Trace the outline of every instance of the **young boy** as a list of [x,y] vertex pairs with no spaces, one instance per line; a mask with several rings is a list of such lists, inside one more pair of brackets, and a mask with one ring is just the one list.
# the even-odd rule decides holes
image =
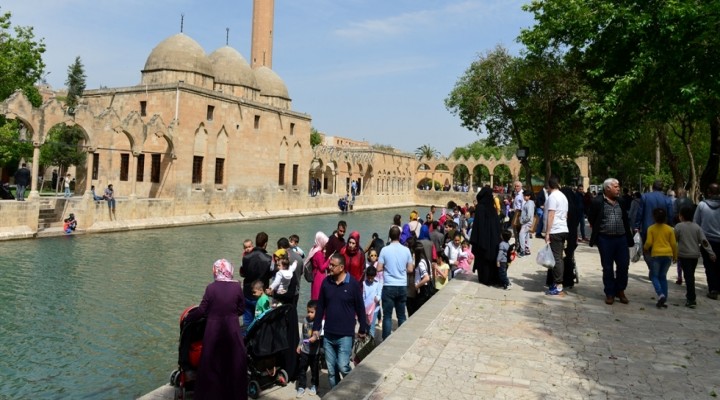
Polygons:
[[266,311],[270,309],[270,299],[268,295],[264,291],[264,285],[262,281],[257,280],[252,283],[252,294],[257,300],[255,308],[255,321]]
[[299,247],[299,243],[300,239],[298,235],[294,234],[293,234],[289,236],[290,249],[297,254],[300,255],[301,259],[305,259],[305,254],[303,250]]
[[691,207],[683,207],[679,212],[680,223],[675,226],[675,234],[678,244],[678,263],[682,268],[686,284],[686,301],[685,306],[691,308],[696,308],[696,299],[694,273],[700,256],[699,246],[702,246],[709,255],[712,261],[716,261],[716,255],[699,225],[693,222],[693,211]]
[[311,376],[311,386],[308,392],[312,395],[316,395],[317,389],[319,382],[319,361],[317,356],[320,348],[320,342],[309,343],[309,340],[313,333],[312,328],[314,322],[317,304],[316,300],[310,300],[307,304],[307,314],[302,325],[302,336],[296,350],[299,355],[299,368],[297,382],[298,386],[297,393],[298,398],[304,396],[306,385],[306,372],[309,365]]
[[510,260],[508,260],[508,255],[510,248],[509,241],[512,236],[512,232],[508,230],[503,230],[502,234],[501,232],[502,241],[499,245],[499,249],[497,259],[497,266],[499,269],[499,277],[503,286],[505,290],[509,290],[512,286],[507,275],[507,271]]
[[375,266],[369,266],[365,272],[365,278],[363,282],[363,297],[366,314],[368,318],[368,322],[373,334],[374,334],[379,311],[380,311],[380,302],[382,295],[382,284],[376,278],[377,274],[377,270]]
[[245,239],[243,243],[243,256],[248,254],[251,253],[254,247],[253,243],[251,239]]

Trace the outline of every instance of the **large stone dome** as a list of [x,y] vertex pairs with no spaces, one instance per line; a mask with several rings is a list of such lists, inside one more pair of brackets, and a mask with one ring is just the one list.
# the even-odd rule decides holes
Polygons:
[[254,74],[248,63],[237,50],[229,46],[225,46],[218,49],[208,56],[210,62],[213,69],[215,81],[217,83],[242,86],[259,89],[258,83]]
[[194,40],[181,32],[166,39],[157,45],[152,51],[148,57],[143,72],[166,70],[183,71],[197,73],[208,76],[213,76],[213,69],[203,48]]
[[287,88],[282,79],[272,70],[265,66],[261,66],[254,70],[255,76],[260,89],[260,94],[263,96],[278,97],[286,99],[290,99]]

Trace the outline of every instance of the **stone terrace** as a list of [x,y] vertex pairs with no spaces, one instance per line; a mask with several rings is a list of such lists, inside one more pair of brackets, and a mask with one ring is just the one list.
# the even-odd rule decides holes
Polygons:
[[[716,397],[720,392],[720,343],[718,339],[718,319],[720,304],[705,297],[706,287],[704,269],[700,266],[697,271],[698,307],[693,310],[684,307],[684,286],[676,285],[674,265],[668,275],[670,290],[668,309],[657,309],[644,262],[631,264],[628,294],[630,304],[605,305],[597,249],[581,244],[575,253],[581,280],[564,298],[553,298],[542,294],[546,270],[536,264],[533,256],[516,260],[508,272],[515,286],[509,291],[482,286],[473,275],[454,280],[383,343],[332,391],[328,392],[326,374],[321,374],[320,395],[325,399],[534,399],[557,398],[580,399],[617,399],[636,398],[691,399]],[[295,396],[294,385],[263,391],[261,399],[289,399]],[[172,387],[165,386],[142,398],[148,400],[172,398]],[[541,247],[542,241],[533,239],[534,251]]]

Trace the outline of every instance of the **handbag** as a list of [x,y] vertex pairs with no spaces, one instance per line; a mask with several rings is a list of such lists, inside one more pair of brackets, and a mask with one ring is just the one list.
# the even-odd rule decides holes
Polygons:
[[430,280],[424,285],[420,288],[420,292],[419,294],[424,300],[425,301],[429,300],[437,291],[433,282]]
[[364,339],[358,338],[354,339],[351,356],[351,358],[356,366],[371,353],[375,349],[376,345],[373,335],[367,334]]
[[642,254],[643,250],[642,245],[642,241],[641,236],[639,232],[636,232],[633,239],[634,239],[634,243],[633,247],[631,251],[631,260],[633,263],[638,262]]
[[520,211],[515,211],[512,218],[512,226],[515,227],[521,227],[522,223],[521,225],[520,219],[521,213]]

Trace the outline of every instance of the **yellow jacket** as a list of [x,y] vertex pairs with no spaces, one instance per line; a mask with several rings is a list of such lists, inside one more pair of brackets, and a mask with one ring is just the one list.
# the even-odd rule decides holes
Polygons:
[[647,233],[647,237],[644,246],[645,251],[651,251],[651,257],[667,256],[677,260],[678,251],[677,242],[673,228],[666,224],[661,224],[655,223],[648,228]]

